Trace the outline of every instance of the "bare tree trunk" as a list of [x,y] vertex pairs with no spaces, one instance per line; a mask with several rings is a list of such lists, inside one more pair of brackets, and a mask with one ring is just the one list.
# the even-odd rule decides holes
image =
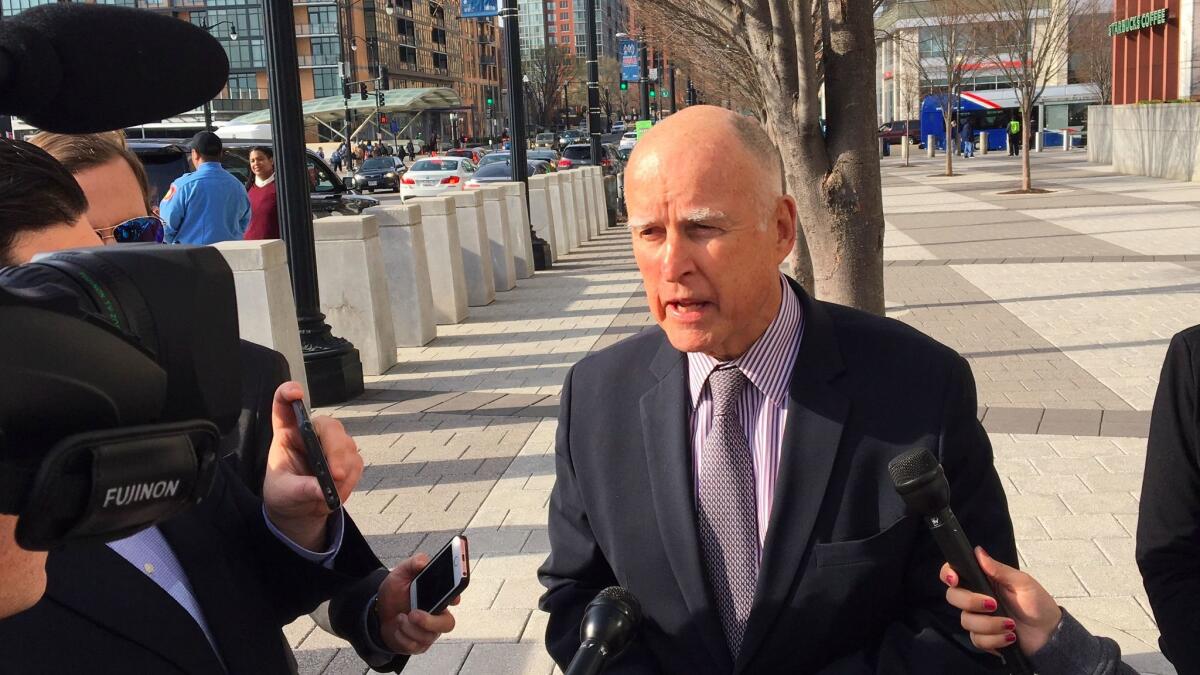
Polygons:
[[1032,189],[1031,174],[1029,136],[1031,111],[1029,104],[1022,106],[1022,122],[1020,135],[1021,141],[1022,184],[1021,191],[1028,192]]
[[[944,118],[945,148],[945,176],[953,176],[953,152],[951,146],[953,142],[951,130],[951,121],[948,113]],[[950,106],[946,106],[943,110],[948,110]]]

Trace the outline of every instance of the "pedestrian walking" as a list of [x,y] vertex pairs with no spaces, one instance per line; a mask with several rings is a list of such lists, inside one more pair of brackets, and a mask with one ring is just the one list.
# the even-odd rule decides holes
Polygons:
[[252,174],[247,185],[247,195],[250,203],[251,213],[250,223],[243,238],[247,240],[270,239],[280,239],[280,233],[276,196],[275,173],[272,148],[265,146],[255,146],[250,153],[250,166]]
[[972,158],[974,155],[974,128],[969,118],[964,123],[961,130],[961,134],[962,154],[964,158]]
[[1009,156],[1019,156],[1020,152],[1020,142],[1021,122],[1015,117],[1009,120],[1007,129],[1009,140]]
[[320,159],[325,160],[326,158],[323,148],[318,148],[318,153],[317,153]]
[[946,147],[947,151],[951,151],[956,155],[958,155],[960,151],[960,138],[957,120],[952,120],[950,126],[950,136],[949,141]]
[[412,161],[415,161],[416,155],[416,151],[413,143],[411,139],[409,139],[405,147],[406,152]]
[[165,223],[164,242],[203,245],[242,238],[250,222],[250,206],[244,185],[221,165],[220,159],[223,151],[222,141],[216,134],[202,130],[190,140],[191,158],[196,170],[175,180],[160,202],[160,214]]

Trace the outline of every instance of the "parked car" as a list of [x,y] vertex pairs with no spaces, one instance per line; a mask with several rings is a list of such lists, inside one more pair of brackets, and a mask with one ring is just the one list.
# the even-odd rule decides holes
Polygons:
[[401,193],[403,198],[436,196],[451,190],[461,190],[476,170],[471,161],[463,157],[447,156],[439,156],[419,160],[413,164],[401,179]]
[[916,145],[921,142],[920,124],[920,120],[899,120],[886,123],[880,126],[878,132],[878,136],[884,140],[888,145],[900,144],[902,139],[907,134],[909,136],[911,144]]
[[[558,167],[563,170],[585,166],[593,166],[590,144],[579,143],[567,146],[563,151]],[[607,144],[600,144],[601,154],[600,163],[605,175],[615,175],[620,172],[621,166],[617,163],[621,161]]]
[[[157,204],[170,186],[177,178],[194,170],[186,139],[130,139],[126,142],[146,168],[152,203]],[[307,170],[310,181],[310,203],[315,217],[334,215],[357,215],[365,209],[380,205],[378,200],[357,194],[345,186],[343,182],[317,154],[306,150]],[[224,140],[223,166],[243,183],[250,181],[249,154],[253,147],[262,145],[271,146],[269,141]]]
[[491,164],[499,162],[507,163],[511,156],[511,151],[498,151],[496,152],[489,153],[483,157],[477,165],[477,168],[480,169]]
[[624,150],[632,150],[636,144],[638,139],[637,132],[635,131],[627,131],[622,136],[618,145],[619,149]]
[[475,148],[454,148],[443,153],[447,156],[464,158],[470,160],[472,164],[477,165],[483,157],[485,153],[481,149]]
[[536,135],[534,141],[534,148],[544,148],[553,149],[558,147],[557,140],[554,133],[544,132]]
[[[512,180],[512,167],[511,162],[494,162],[479,168],[471,178],[465,184],[466,189],[476,189],[491,183],[507,182]],[[544,162],[538,161],[529,161],[527,165],[528,176],[534,176],[549,173],[548,165]]]
[[372,192],[382,189],[391,189],[393,193],[400,192],[401,176],[407,169],[400,157],[392,155],[373,157],[365,160],[354,175],[355,187],[361,190]]
[[611,133],[624,133],[626,127],[624,121],[617,121],[612,124],[611,129]]

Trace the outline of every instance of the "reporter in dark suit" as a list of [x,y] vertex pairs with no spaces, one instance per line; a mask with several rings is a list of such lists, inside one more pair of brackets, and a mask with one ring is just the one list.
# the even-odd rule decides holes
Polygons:
[[1200,325],[1182,331],[1173,337],[1166,355],[1153,408],[1139,511],[1136,557],[1150,603],[1161,634],[1159,647],[1180,673],[1200,673],[1200,407],[1196,404],[1200,391]]
[[718,108],[695,105],[661,122],[638,143],[626,172],[629,225],[651,312],[660,326],[582,360],[568,374],[562,393],[549,521],[551,553],[540,571],[549,652],[560,665],[568,663],[579,644],[579,624],[585,605],[605,586],[621,584],[639,598],[645,617],[638,639],[606,673],[971,673],[996,660],[971,649],[936,577],[943,558],[917,518],[906,515],[886,472],[887,461],[913,446],[925,446],[939,458],[952,485],[954,509],[971,538],[1011,565],[1017,561],[1012,529],[988,440],[977,420],[974,384],[968,365],[956,353],[901,323],[813,299],[777,273],[795,238],[796,202],[778,191],[782,181],[777,153],[757,122]]

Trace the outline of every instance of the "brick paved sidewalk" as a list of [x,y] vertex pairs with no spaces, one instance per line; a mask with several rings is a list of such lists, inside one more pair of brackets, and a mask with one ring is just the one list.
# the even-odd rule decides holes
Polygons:
[[[1053,193],[1034,197],[999,196],[1016,182],[1017,162],[992,156],[958,164],[962,178],[932,177],[941,161],[915,160],[912,168],[884,160],[888,314],[919,328],[966,355],[976,375],[983,423],[989,430],[1014,519],[1022,562],[1091,630],[1118,640],[1128,663],[1147,673],[1174,673],[1157,651],[1157,635],[1132,557],[1149,404],[1168,337],[1200,316],[1196,269],[1186,260],[1156,260],[1156,256],[1200,254],[1200,189],[1186,184],[1116,176],[1082,163],[1082,153],[1035,155],[1035,173]],[[583,356],[649,325],[626,234],[614,231],[479,309],[464,324],[439,328],[439,338],[425,348],[400,350],[401,364],[382,377],[370,378],[364,398],[333,411],[358,438],[369,467],[347,507],[389,565],[418,550],[434,552],[452,532],[467,531],[476,565],[472,585],[458,611],[459,628],[426,655],[412,659],[405,673],[548,674],[554,670],[540,643],[546,617],[535,609],[541,588],[534,573],[546,555],[546,504],[553,481],[552,449],[558,391],[567,368]],[[287,629],[303,673],[363,673],[367,669],[346,646],[304,618]]]

